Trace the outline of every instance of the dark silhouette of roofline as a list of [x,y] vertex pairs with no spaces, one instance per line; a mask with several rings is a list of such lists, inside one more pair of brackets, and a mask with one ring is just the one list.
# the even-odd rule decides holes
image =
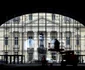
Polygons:
[[40,12],[49,13],[61,14],[61,15],[70,17],[76,20],[85,25],[84,22],[85,24],[85,16],[84,18],[85,14],[84,11],[85,13],[84,9],[82,9],[81,5],[80,8],[75,7],[67,8],[62,9],[64,8],[60,9],[61,8],[35,8],[21,7],[16,8],[18,7],[13,8],[15,7],[11,8],[13,7],[4,8],[4,9],[5,10],[1,9],[1,13],[0,14],[1,14],[0,18],[1,16],[0,23],[1,24],[2,24],[11,19],[18,16],[25,15],[23,14],[37,13],[39,12],[40,14]]

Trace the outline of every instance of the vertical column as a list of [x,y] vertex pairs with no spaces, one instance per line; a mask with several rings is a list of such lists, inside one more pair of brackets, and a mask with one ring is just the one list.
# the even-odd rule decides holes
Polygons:
[[11,42],[10,40],[11,44],[10,46],[11,48],[11,54],[15,53],[13,52],[14,44],[14,36],[12,31],[11,33]]
[[73,49],[72,48],[71,40],[72,34],[72,32],[70,30],[69,37],[70,37],[70,41],[69,50]]
[[[25,34],[22,34],[21,30],[19,33],[19,45],[18,43],[19,49],[19,53],[18,51],[19,55],[22,55],[23,51],[22,50],[24,48],[23,43],[24,45],[23,37],[21,37]],[[23,48],[22,47],[23,45]]]
[[[27,46],[27,38],[28,40],[27,36],[27,32],[24,32],[23,36],[23,40],[22,37],[22,31],[20,34],[20,50],[21,50],[20,54],[22,54],[22,48],[23,50],[23,55],[25,55],[25,63],[27,63],[28,59]],[[23,49],[22,47],[23,45]],[[22,43],[23,43],[23,44],[22,45]]]
[[22,45],[22,32],[19,33],[20,38],[19,39],[19,43],[20,53],[21,55]]
[[[13,32],[9,32],[8,39],[8,50],[11,50],[9,51],[8,52],[9,55],[13,55],[14,54],[13,50],[14,46],[14,37]],[[8,61],[10,59],[11,62],[13,60],[11,59],[7,56]],[[12,57],[11,56],[11,58],[12,58]]]
[[64,40],[65,36],[65,32],[62,32],[62,37]]
[[[60,48],[64,49],[65,50],[66,45],[64,44],[66,44],[65,40],[66,42],[65,37],[65,33],[66,32],[62,31],[62,34],[63,35],[59,34],[57,35],[61,35],[61,36],[58,36],[59,37],[60,37],[60,41],[61,41],[60,43]],[[61,54],[57,53],[57,62],[59,62],[63,59],[62,58]],[[64,43],[61,44],[61,42],[62,42]],[[61,39],[61,38],[62,35],[62,40]],[[60,31],[60,33],[61,33],[61,32]]]
[[74,38],[73,36],[74,42],[74,46],[73,46],[75,51],[76,50],[77,50],[76,46],[77,48],[76,43],[76,35],[77,35],[75,31],[74,33]]
[[38,43],[37,32],[36,30],[34,33],[34,52],[33,59],[38,59],[38,51],[37,53]]
[[[51,43],[50,31],[48,32],[47,33],[47,49],[49,49],[48,44],[49,43]],[[47,50],[47,59],[50,58],[51,58],[51,52]],[[50,46],[51,46],[51,45],[50,44]]]
[[[60,35],[60,39],[59,40],[60,44],[60,48],[64,49],[65,47],[65,33],[63,32],[59,32],[62,33],[57,35]],[[62,43],[61,44],[61,42],[62,42]]]
[[74,38],[73,40],[74,36],[74,34],[75,33],[71,32],[71,43],[70,41],[71,50],[74,50]]
[[[19,35],[19,44],[20,54],[22,54],[22,49],[24,49],[24,42],[25,40],[23,39],[27,39],[25,37],[26,34],[22,32],[20,32]],[[23,33],[23,34],[22,35],[22,33]],[[22,48],[22,46],[23,46],[23,47]]]
[[63,40],[64,44],[64,48],[65,46],[65,32],[63,32],[62,35]]
[[50,36],[50,32],[47,32],[47,50],[48,48],[48,42],[49,44],[51,39]]
[[[61,50],[62,45],[61,47],[61,42],[63,42],[63,32],[59,32],[61,31],[57,32],[57,38],[60,43],[59,49],[60,48]],[[61,59],[61,57],[59,53],[60,52],[56,52],[56,56],[55,54],[57,63],[59,63]],[[62,39],[61,37],[62,35]]]
[[60,32],[57,32],[57,38],[60,42]]
[[39,47],[38,46],[38,41],[37,36],[37,32],[34,32],[34,36],[35,46],[36,44],[35,48]]

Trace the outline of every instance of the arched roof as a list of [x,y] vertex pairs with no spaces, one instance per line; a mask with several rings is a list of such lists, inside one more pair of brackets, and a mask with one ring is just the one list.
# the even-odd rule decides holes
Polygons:
[[[8,24],[6,26],[11,26],[11,24],[16,26],[17,25],[21,26],[22,24],[20,24],[20,23],[26,23],[22,25],[26,25],[31,23],[36,23],[37,22],[38,23],[38,19],[40,21],[40,20],[47,21],[55,24],[58,24],[61,23],[61,21],[62,21],[62,23],[65,23],[65,18],[71,19],[69,21],[73,22],[72,21],[75,21],[76,23],[75,24],[77,23],[77,24],[82,24],[74,19],[67,16],[61,15],[61,14],[55,14],[55,13],[46,13],[46,12],[43,12],[42,13],[40,12],[40,13],[31,13],[33,18],[36,18],[31,21],[29,21],[28,17],[29,18],[29,16],[30,14],[25,14],[20,16],[21,16],[15,17],[5,22],[4,24],[1,25],[1,26],[4,26],[4,24]],[[22,22],[19,23],[19,24],[14,23],[12,24],[12,22],[10,22],[19,17],[20,19],[19,20],[22,21]],[[57,22],[56,21],[54,22],[54,21],[52,21],[52,14],[54,14],[55,15],[55,20],[58,20]],[[63,20],[61,20],[62,18]],[[24,21],[23,21],[24,18]],[[40,17],[38,18],[38,17]],[[27,19],[27,20],[26,19]],[[61,21],[60,20],[61,20]],[[40,22],[39,23],[40,23]],[[45,22],[44,22],[45,23]],[[46,22],[47,23],[47,22]],[[72,24],[72,23],[71,23]],[[74,23],[73,24],[74,24]]]
[[[24,8],[24,11],[23,8],[18,8],[17,10],[16,8],[11,9],[9,6],[8,10],[6,9],[6,10],[1,10],[1,11],[6,11],[6,12],[1,12],[1,15],[3,13],[3,16],[0,16],[2,18],[0,19],[1,21],[0,22],[2,24],[5,22],[11,19],[11,18],[16,17],[24,14],[27,14],[27,13],[36,13],[37,12],[57,13],[57,14],[62,14],[62,15],[70,17],[78,21],[85,25],[84,23],[85,23],[85,18],[84,17],[85,16],[84,11],[83,9],[79,8],[77,9],[76,7],[75,8],[74,7],[69,9],[58,9],[58,8]],[[80,12],[80,10],[82,11]],[[4,8],[5,9],[5,8]],[[7,12],[8,11],[8,12]],[[10,11],[10,12],[9,12]]]

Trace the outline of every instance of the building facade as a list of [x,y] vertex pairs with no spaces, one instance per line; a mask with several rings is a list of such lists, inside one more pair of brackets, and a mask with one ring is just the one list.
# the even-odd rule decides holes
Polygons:
[[[29,57],[27,52],[27,48],[28,46],[26,42],[30,36],[31,36],[34,41],[34,47],[33,45],[34,50],[33,59],[38,59],[37,47],[38,48],[40,44],[39,38],[40,39],[39,37],[40,33],[43,33],[44,38],[42,39],[44,39],[43,43],[44,47],[45,48],[49,49],[48,44],[52,42],[51,41],[53,38],[58,40],[60,43],[60,48],[64,48],[64,50],[74,50],[75,52],[75,54],[81,55],[85,55],[85,30],[84,25],[83,25],[79,22],[69,17],[64,16],[59,14],[45,13],[34,13],[30,14],[27,14],[13,18],[8,21],[4,23],[0,26],[0,52],[1,50],[0,54],[3,55],[6,51],[8,55],[9,54],[11,55],[15,54],[18,50],[18,55],[21,54],[25,55],[25,59],[26,63],[28,59],[27,57]],[[47,57],[45,58],[51,58],[51,55],[49,51],[47,51]],[[83,61],[85,61],[85,57],[83,57]],[[59,57],[57,60],[59,61]],[[50,46],[52,46],[51,44]]]

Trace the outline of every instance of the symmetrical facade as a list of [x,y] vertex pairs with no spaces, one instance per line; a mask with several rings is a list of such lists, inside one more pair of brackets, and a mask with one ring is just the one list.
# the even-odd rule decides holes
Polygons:
[[[37,55],[37,49],[39,46],[39,34],[42,33],[43,33],[44,37],[44,47],[48,49],[49,47],[48,48],[48,43],[51,43],[51,41],[53,38],[58,40],[60,43],[60,48],[62,48],[62,47],[66,50],[74,50],[76,55],[77,54],[83,55],[85,54],[84,50],[85,52],[85,30],[84,25],[83,25],[79,22],[73,19],[62,15],[49,13],[31,13],[33,14],[28,14],[17,17],[10,20],[6,22],[0,26],[0,52],[1,50],[0,54],[4,54],[4,52],[8,52],[8,54],[15,54],[16,48],[18,48],[18,54],[22,54],[25,55],[26,59],[27,62],[27,49],[28,45],[25,43],[28,39],[29,36],[33,36],[32,37],[34,41],[34,56],[33,54],[34,58],[32,59],[36,59],[38,58]],[[51,52],[47,51],[47,58],[50,58],[50,53]],[[83,58],[85,62],[85,57],[83,57]]]

